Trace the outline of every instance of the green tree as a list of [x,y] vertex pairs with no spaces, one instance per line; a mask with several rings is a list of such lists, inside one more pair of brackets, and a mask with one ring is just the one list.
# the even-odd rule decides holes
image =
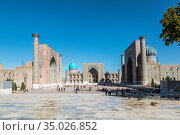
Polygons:
[[155,87],[154,79],[152,77],[151,86],[154,87]]
[[169,76],[167,76],[166,79],[168,81],[170,81],[171,80]]
[[13,90],[17,91],[17,87],[16,83],[13,83],[12,87],[12,91]]
[[176,80],[175,76],[174,78],[174,82]]
[[26,87],[23,81],[21,85],[21,90],[24,90]]
[[165,12],[163,16],[165,17],[159,22],[162,24],[163,28],[161,35],[160,33],[160,38],[163,38],[163,41],[165,41],[165,45],[168,46],[171,44],[173,44],[175,42],[180,43],[180,2],[179,2],[177,7],[169,7],[166,12]]
[[12,87],[13,92],[15,90],[15,86],[13,82]]
[[12,83],[12,90],[15,90],[15,83]]

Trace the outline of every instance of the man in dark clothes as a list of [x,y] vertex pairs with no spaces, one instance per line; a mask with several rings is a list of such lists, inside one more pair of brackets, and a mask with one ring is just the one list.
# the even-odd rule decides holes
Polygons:
[[118,96],[118,87],[116,90],[116,96]]
[[[105,95],[107,95],[107,89],[105,89]],[[103,87],[103,89],[104,89],[104,88]]]

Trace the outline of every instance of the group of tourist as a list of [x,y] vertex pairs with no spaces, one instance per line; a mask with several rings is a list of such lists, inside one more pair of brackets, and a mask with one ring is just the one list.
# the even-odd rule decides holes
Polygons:
[[24,89],[21,91],[25,92],[28,92],[28,89]]
[[107,95],[111,96],[112,92],[110,88],[103,88],[103,91],[105,91],[105,95]]
[[112,90],[111,88],[103,88],[103,90],[105,93],[105,95],[107,95],[111,96],[113,92],[114,93],[115,93],[116,96],[118,96],[118,93],[121,92],[122,96],[123,96],[125,92],[129,92],[130,94],[130,89],[126,89],[128,88],[124,89],[122,88],[121,90],[117,88],[116,90]]
[[60,87],[58,84],[57,88],[58,89],[56,90],[61,92],[66,90],[66,86],[64,87]]

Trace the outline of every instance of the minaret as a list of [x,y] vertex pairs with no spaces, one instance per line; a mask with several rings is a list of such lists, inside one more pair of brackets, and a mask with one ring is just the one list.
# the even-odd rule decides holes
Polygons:
[[35,33],[36,34],[32,34],[33,38],[33,89],[39,89],[40,88],[39,77],[39,61],[38,63],[39,57],[39,39],[40,35]]
[[125,66],[124,59],[124,55],[121,55],[121,65],[122,77],[122,81],[121,79],[122,83],[125,79]]
[[69,81],[68,76],[68,70],[66,69],[65,73],[66,71],[66,81],[65,79],[66,82],[64,83],[68,83],[68,79]]
[[60,75],[59,80],[60,78],[59,83],[63,83],[63,78],[62,65],[62,54],[59,54],[59,64],[60,62],[59,69],[60,67],[59,72]]
[[140,38],[139,36],[140,41],[141,55],[141,84],[143,85],[147,85],[148,83],[147,68],[146,54],[145,39],[146,37],[145,36],[141,36]]
[[118,83],[121,83],[121,71],[122,70],[118,69]]

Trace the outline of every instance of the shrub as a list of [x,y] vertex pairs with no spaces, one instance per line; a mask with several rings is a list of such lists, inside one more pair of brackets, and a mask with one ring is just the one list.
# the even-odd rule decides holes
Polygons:
[[17,86],[15,82],[15,89],[17,92]]
[[24,90],[26,87],[23,81],[21,85],[21,90]]
[[16,83],[13,83],[12,90],[13,90],[17,91],[17,87]]
[[138,101],[144,100],[142,98],[138,98]]
[[156,86],[154,87],[159,88],[160,88],[160,85],[159,84],[155,84]]
[[154,79],[152,78],[151,86],[154,87],[155,87]]
[[170,81],[170,77],[168,75],[166,78],[167,81]]
[[151,102],[151,105],[155,106],[159,104],[156,102]]
[[13,83],[12,86],[12,90],[15,90],[15,83]]

